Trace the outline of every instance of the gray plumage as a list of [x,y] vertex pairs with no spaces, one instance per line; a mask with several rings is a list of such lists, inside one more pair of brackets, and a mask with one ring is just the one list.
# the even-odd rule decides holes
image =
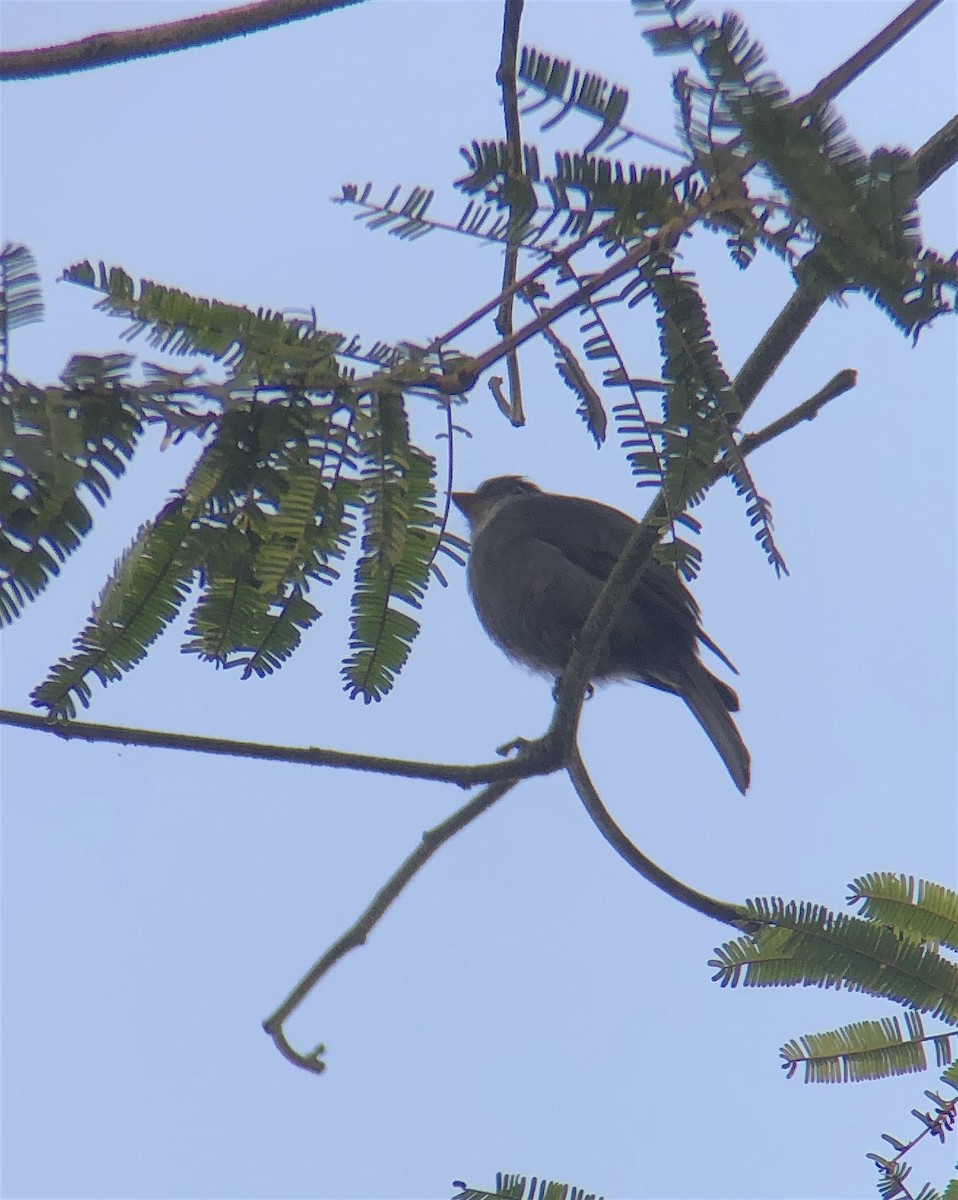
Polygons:
[[[485,481],[474,493],[455,493],[452,498],[470,523],[472,538],[467,582],[478,617],[491,638],[514,660],[557,678],[565,668],[577,637],[601,588],[638,523],[623,512],[588,499],[546,493],[521,477],[503,476]],[[717,749],[738,789],[744,793],[750,781],[750,755],[730,715],[740,707],[735,691],[708,671],[699,658],[698,643],[705,644],[733,672],[736,668],[701,628],[697,602],[674,570],[652,558],[645,565],[624,611],[618,618],[592,678],[637,680],[682,698]]]

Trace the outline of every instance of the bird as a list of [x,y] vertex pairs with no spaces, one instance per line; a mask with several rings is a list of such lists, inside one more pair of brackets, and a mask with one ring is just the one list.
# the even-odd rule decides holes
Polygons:
[[[452,499],[469,523],[471,544],[466,580],[475,611],[488,636],[513,660],[559,681],[595,600],[638,523],[624,512],[590,499],[546,492],[522,476],[506,475],[487,479],[473,492],[452,492]],[[740,709],[736,691],[706,668],[699,655],[700,642],[737,675],[737,668],[701,627],[698,602],[672,567],[650,556],[642,568],[627,603],[616,618],[608,642],[593,671],[593,681],[633,680],[681,697],[713,744],[740,793],[746,792],[750,782],[750,754],[730,714]]]

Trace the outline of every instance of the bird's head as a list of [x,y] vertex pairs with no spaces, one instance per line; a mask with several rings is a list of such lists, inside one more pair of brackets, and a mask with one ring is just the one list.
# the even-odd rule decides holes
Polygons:
[[473,537],[506,505],[522,497],[541,494],[541,489],[523,477],[509,475],[491,478],[483,482],[475,492],[454,492],[451,497],[469,523]]

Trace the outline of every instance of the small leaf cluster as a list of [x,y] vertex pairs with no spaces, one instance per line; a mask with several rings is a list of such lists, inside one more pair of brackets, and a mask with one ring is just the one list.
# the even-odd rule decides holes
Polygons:
[[[903,1020],[893,1016],[858,1021],[826,1032],[804,1034],[781,1047],[782,1067],[791,1079],[802,1066],[806,1083],[850,1083],[916,1073],[928,1069],[928,1050],[932,1049],[936,1066],[946,1068],[941,1081],[958,1094],[958,964],[941,952],[958,950],[958,893],[939,884],[886,872],[874,872],[855,879],[850,886],[849,903],[858,905],[858,915],[837,914],[821,905],[765,898],[749,901],[741,916],[748,934],[718,948],[709,965],[717,969],[713,978],[724,986],[798,986],[843,989],[894,1001],[904,1008]],[[910,1171],[903,1157],[926,1135],[943,1141],[958,1120],[958,1096],[925,1091],[934,1111],[912,1110],[923,1129],[907,1144],[887,1134],[881,1136],[896,1150],[893,1158],[869,1153],[881,1173],[879,1194],[891,1198],[914,1196],[904,1183]],[[945,1028],[927,1033],[922,1013],[945,1023]],[[920,1194],[932,1200],[940,1194],[928,1185]]]
[[[878,1078],[925,1069],[924,1042],[932,1043],[939,1066],[953,1061],[958,1033],[958,965],[941,954],[942,948],[958,950],[958,894],[944,886],[880,871],[860,877],[851,883],[849,902],[859,904],[859,915],[837,914],[821,905],[768,897],[749,901],[742,914],[750,933],[719,948],[710,963],[721,986],[812,986],[849,990],[896,1001],[906,1008],[904,1034],[896,1018],[862,1022],[792,1040],[782,1050],[783,1066],[789,1078],[803,1064],[806,1082],[831,1082]],[[920,1012],[942,1020],[953,1028],[931,1035],[925,1034]]]
[[[227,371],[222,383],[204,382],[199,374],[147,363],[145,383],[133,381],[129,355],[75,356],[56,387],[40,388],[5,375],[0,400],[3,469],[0,473],[0,620],[10,622],[58,571],[92,526],[89,498],[102,505],[110,498],[110,481],[122,476],[150,424],[165,424],[165,443],[194,435],[201,450],[186,479],[154,517],[144,523],[118,561],[70,652],[59,659],[32,694],[33,702],[61,720],[90,702],[92,680],[111,684],[135,666],[195,593],[181,649],[219,667],[238,668],[244,678],[271,674],[300,646],[304,632],[322,615],[309,593],[339,580],[343,560],[363,528],[353,603],[352,636],[344,676],[349,694],[376,700],[388,691],[419,629],[408,609],[419,608],[439,549],[461,561],[455,540],[442,529],[435,502],[435,460],[411,442],[401,386],[358,385],[339,357],[359,354],[359,343],[315,328],[316,323],[197,298],[143,279],[137,284],[120,269],[79,264],[66,277],[101,292],[100,309],[128,320],[127,337],[144,334],[158,351],[214,359]],[[365,358],[401,379],[407,361],[414,380],[430,369],[422,355],[377,344]],[[38,312],[24,260],[9,256],[18,266],[4,310],[22,319]]]
[[[799,281],[830,296],[859,290],[874,300],[902,331],[914,337],[935,318],[954,310],[958,278],[956,263],[922,248],[917,207],[918,179],[913,157],[905,149],[880,147],[868,155],[847,133],[844,123],[828,104],[814,99],[793,101],[783,83],[765,67],[765,54],[735,13],[726,13],[719,21],[686,15],[690,0],[632,0],[641,16],[663,13],[669,22],[645,31],[657,53],[693,53],[705,78],[698,82],[681,73],[677,85],[682,134],[702,178],[714,196],[725,195],[730,210],[716,222],[733,230],[729,246],[741,266],[751,260],[756,240],[789,258]],[[749,195],[744,175],[756,165],[777,191],[771,200]],[[795,238],[810,247],[799,254]]]
[[73,358],[62,374],[60,386],[39,387],[22,383],[6,374],[0,394],[0,626],[11,623],[60,571],[62,565],[92,526],[90,499],[102,506],[110,495],[110,480],[122,476],[146,427],[137,396],[124,383],[130,359],[122,354],[99,359]]
[[453,1185],[457,1190],[452,1200],[602,1200],[604,1199],[575,1186],[533,1177],[528,1179],[520,1174],[497,1172],[495,1190],[491,1191],[471,1187],[461,1181],[454,1181]]

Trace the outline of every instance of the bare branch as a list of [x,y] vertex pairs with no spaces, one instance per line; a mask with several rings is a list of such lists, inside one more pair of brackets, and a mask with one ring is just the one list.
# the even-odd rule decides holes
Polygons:
[[798,107],[804,111],[812,111],[836,96],[900,40],[925,17],[941,4],[942,0],[914,0],[905,9],[867,43],[825,77],[804,97],[798,101]]
[[[523,157],[520,118],[517,91],[517,58],[520,28],[524,0],[506,0],[504,7],[501,58],[497,76],[502,92],[505,129],[510,158],[511,171],[519,178],[523,170]],[[511,236],[505,246],[501,298],[495,324],[498,334],[505,339],[513,332],[513,309],[519,248]],[[525,424],[518,353],[514,348],[507,356],[507,370],[509,386],[509,418],[513,426],[520,427]],[[518,225],[515,206],[510,206],[510,225]]]
[[952,118],[925,142],[913,156],[916,165],[919,194],[924,191],[958,161],[958,116]]
[[[804,421],[810,421],[816,417],[824,405],[856,386],[857,380],[857,372],[847,368],[839,372],[818,392],[798,406],[758,431],[754,432],[743,437],[739,444],[742,455],[747,455]],[[717,465],[716,479],[721,476],[724,460]]]
[[663,870],[635,846],[606,809],[586,769],[579,752],[575,750],[567,766],[569,777],[588,814],[604,838],[633,869],[657,888],[686,906],[711,918],[740,929],[747,929],[753,922],[744,909],[736,905],[710,897],[689,887]]
[[[568,766],[574,751],[576,730],[586,689],[591,680],[595,663],[601,655],[617,616],[627,602],[636,576],[649,556],[658,537],[662,522],[671,517],[661,490],[608,577],[576,642],[576,648],[563,673],[551,724],[548,733],[534,745],[543,758],[555,755]],[[857,377],[854,371],[846,369],[837,375],[813,397],[761,431],[742,441],[740,448],[743,457],[794,427],[801,421],[811,419],[825,403],[853,387]],[[723,458],[714,465],[706,487],[711,486],[727,473],[729,463]]]
[[492,784],[434,828],[423,833],[420,843],[379,890],[358,920],[335,941],[299,982],[275,1011],[263,1023],[263,1027],[285,1058],[311,1073],[320,1073],[326,1068],[321,1058],[326,1049],[320,1045],[307,1055],[301,1055],[291,1047],[282,1029],[283,1023],[334,965],[350,951],[364,944],[368,936],[405,887],[442,845],[467,825],[479,817],[514,786],[515,780]]
[[62,75],[223,41],[355,4],[361,0],[259,0],[253,3],[150,27],[95,34],[70,43],[26,50],[0,51],[0,80],[20,80]]
[[53,735],[62,739],[197,752],[224,756],[365,771],[383,775],[452,783],[465,787],[496,781],[513,781],[536,774],[546,774],[560,766],[558,762],[549,763],[542,752],[521,755],[511,760],[478,765],[433,763],[359,754],[315,747],[296,747],[75,721],[52,722],[44,715],[0,709],[0,724]]

